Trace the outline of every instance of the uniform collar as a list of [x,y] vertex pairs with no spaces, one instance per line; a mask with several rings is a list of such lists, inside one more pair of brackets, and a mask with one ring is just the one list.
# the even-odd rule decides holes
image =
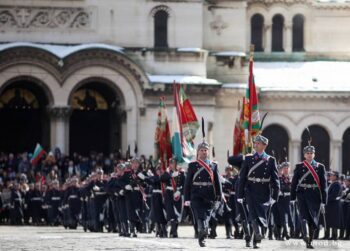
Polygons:
[[254,158],[256,159],[260,159],[267,160],[268,155],[267,155],[265,151],[261,153],[263,154],[259,155],[256,151],[256,153],[254,153]]

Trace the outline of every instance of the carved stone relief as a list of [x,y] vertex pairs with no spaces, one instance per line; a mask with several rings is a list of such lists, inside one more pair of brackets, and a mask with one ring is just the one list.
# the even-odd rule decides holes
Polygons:
[[93,13],[91,9],[79,8],[57,7],[35,7],[13,6],[0,6],[0,29],[8,28],[27,29],[47,28],[54,29],[87,29],[91,28],[92,24],[92,17]]

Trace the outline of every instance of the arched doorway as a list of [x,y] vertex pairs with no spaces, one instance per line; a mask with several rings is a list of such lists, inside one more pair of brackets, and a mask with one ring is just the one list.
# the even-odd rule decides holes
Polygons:
[[106,154],[116,151],[121,148],[121,124],[126,118],[125,112],[121,111],[121,95],[118,95],[115,90],[108,85],[100,81],[93,80],[82,85],[71,94],[70,101],[73,110],[70,120],[70,138],[69,136],[70,154],[76,152],[80,154],[86,155],[93,151]]
[[46,112],[46,108],[49,103],[46,93],[40,85],[33,80],[27,79],[18,79],[13,81],[1,92],[0,97],[0,151],[18,153],[24,152],[26,151],[31,152],[34,150],[36,143],[40,143],[44,148],[48,148],[50,145],[50,122]]
[[266,149],[266,152],[271,155],[275,157],[277,162],[280,163],[289,159],[288,157],[289,145],[289,137],[287,131],[282,127],[276,124],[272,124],[274,125],[270,125],[263,130],[262,135],[263,135],[269,139],[269,144]]
[[[327,170],[329,170],[330,160],[330,138],[328,133],[323,127],[316,125],[312,125],[308,127],[311,134],[311,138],[312,140],[311,145],[315,146],[316,150],[315,160],[324,164]],[[302,161],[304,159],[303,148],[308,145],[309,135],[306,129],[305,129],[302,134],[301,156]]]
[[345,132],[343,136],[342,151],[342,172],[347,175],[350,175],[350,161],[349,157],[350,149],[350,128],[348,128]]

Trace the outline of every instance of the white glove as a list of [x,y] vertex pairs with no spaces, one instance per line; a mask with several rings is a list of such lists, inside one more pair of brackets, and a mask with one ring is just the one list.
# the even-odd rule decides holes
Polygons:
[[190,206],[190,201],[185,201],[184,204],[184,206]]
[[145,175],[141,172],[140,171],[137,175],[140,179],[144,180],[145,179]]
[[129,184],[125,186],[125,189],[128,190],[132,190],[132,186]]
[[124,190],[120,190],[119,193],[119,194],[123,196],[124,194]]
[[174,198],[174,200],[178,201],[180,199],[181,193],[178,191],[176,191],[173,196]]
[[325,212],[325,205],[326,204],[322,203],[320,205],[320,211],[323,215]]
[[180,172],[177,171],[173,172],[171,176],[174,177],[176,177],[180,174],[178,173]]
[[93,188],[93,191],[100,191],[100,188],[99,187],[95,185]]
[[237,202],[241,204],[243,204],[243,198],[237,198]]
[[270,198],[271,199],[267,202],[262,204],[265,206],[272,206],[276,201],[274,199]]
[[153,172],[150,170],[148,170],[147,173],[147,175],[151,177],[154,176]]

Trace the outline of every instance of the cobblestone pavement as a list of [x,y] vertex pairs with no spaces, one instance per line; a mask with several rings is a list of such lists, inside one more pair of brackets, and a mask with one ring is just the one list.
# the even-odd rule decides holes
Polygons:
[[[104,250],[150,250],[154,251],[161,250],[239,250],[250,250],[250,248],[245,248],[245,244],[243,240],[225,240],[224,227],[218,227],[218,237],[214,240],[208,239],[206,248],[199,248],[197,241],[193,237],[193,228],[190,226],[179,226],[179,232],[180,238],[174,239],[169,238],[165,239],[155,238],[153,234],[138,234],[138,238],[130,238],[120,237],[114,233],[85,233],[80,227],[76,230],[67,230],[62,227],[22,227],[0,226],[0,251],[36,251],[59,250],[90,251],[95,250],[99,251]],[[305,250],[305,245],[301,240],[275,241],[263,240],[259,250]],[[314,242],[315,250],[350,250],[350,241],[326,241],[318,240]]]

